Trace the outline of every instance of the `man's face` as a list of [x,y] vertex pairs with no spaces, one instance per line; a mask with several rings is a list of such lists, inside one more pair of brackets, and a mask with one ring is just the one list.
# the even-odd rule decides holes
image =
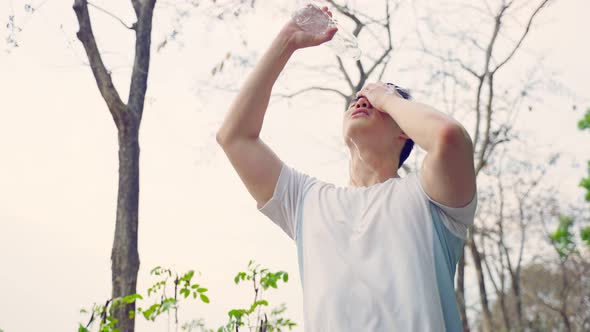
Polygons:
[[372,106],[364,96],[359,98],[354,98],[348,106],[347,110],[344,114],[343,121],[343,136],[347,144],[361,140],[370,144],[388,149],[392,148],[394,144],[398,144],[399,138],[401,131],[396,122],[386,113],[380,111]]

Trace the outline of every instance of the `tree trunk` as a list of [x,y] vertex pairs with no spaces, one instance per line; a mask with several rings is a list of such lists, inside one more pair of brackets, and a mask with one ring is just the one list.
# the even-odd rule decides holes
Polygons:
[[568,314],[568,302],[569,282],[567,274],[567,267],[565,263],[567,258],[561,261],[562,279],[563,287],[561,291],[561,298],[562,304],[559,312],[562,318],[567,332],[571,332],[571,325]]
[[522,297],[520,287],[520,282],[519,277],[516,273],[515,275],[511,277],[513,278],[512,283],[513,293],[515,297],[516,312],[517,318],[517,330],[520,331],[524,330],[523,320],[522,315]]
[[506,304],[506,294],[505,296],[504,291],[502,288],[502,291],[498,293],[503,318],[506,331],[511,331],[511,326],[509,314]]
[[465,295],[464,290],[465,292],[465,287],[464,283],[465,277],[464,273],[465,271],[465,247],[463,246],[461,257],[458,263],[457,272],[458,276],[457,277],[456,296],[459,309],[460,317],[462,322],[463,330],[465,332],[470,332],[469,324],[466,313]]
[[[109,109],[118,130],[119,156],[119,178],[115,233],[111,256],[112,266],[112,300],[136,293],[137,276],[139,268],[138,239],[139,158],[138,133],[143,112],[149,69],[152,22],[156,0],[131,0],[138,21],[128,28],[136,32],[134,65],[132,72],[128,103],[124,104],[112,81],[111,74],[106,68],[94,36],[88,8],[88,0],[74,0],[73,6],[79,25],[78,37],[84,47],[99,90]],[[135,303],[116,305],[112,316],[117,320],[116,327],[122,332],[134,332],[134,319],[129,318],[129,312],[135,310]]]
[[[112,250],[112,298],[122,297],[136,293],[137,276],[139,268],[138,241],[138,207],[139,185],[139,162],[138,123],[132,123],[119,129],[119,180],[115,235]],[[115,307],[114,316],[118,321],[117,326],[123,332],[134,332],[134,320],[129,318],[129,311],[135,311],[135,303]]]
[[474,236],[470,235],[471,239],[468,241],[470,249],[475,265],[480,296],[480,302],[482,310],[483,318],[483,324],[484,332],[493,332],[492,317],[489,306],[485,284],[485,278],[482,267],[482,262],[480,254],[475,243]]
[[570,332],[572,331],[571,326],[571,324],[568,316],[566,311],[565,310],[561,310],[560,313],[561,316],[565,326],[565,331]]

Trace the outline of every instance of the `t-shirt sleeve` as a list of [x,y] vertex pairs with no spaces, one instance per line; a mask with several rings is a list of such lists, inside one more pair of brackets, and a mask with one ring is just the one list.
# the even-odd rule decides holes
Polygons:
[[291,239],[296,240],[298,226],[297,217],[305,194],[315,181],[315,179],[283,163],[279,177],[276,184],[272,198],[258,210],[265,215],[283,230]]
[[413,173],[413,178],[420,190],[421,194],[437,207],[443,214],[443,221],[448,228],[456,235],[465,238],[468,227],[473,224],[477,205],[477,200],[478,196],[476,192],[469,203],[462,207],[457,207],[457,208],[448,206],[436,201],[427,194],[422,185],[418,173]]

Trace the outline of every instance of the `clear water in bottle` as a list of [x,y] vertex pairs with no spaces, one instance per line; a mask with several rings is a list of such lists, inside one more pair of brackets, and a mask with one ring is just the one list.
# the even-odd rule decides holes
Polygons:
[[339,57],[349,57],[355,60],[360,59],[361,53],[356,37],[341,27],[336,20],[331,17],[317,5],[309,1],[304,3],[293,12],[292,17],[294,21],[302,30],[316,34],[321,34],[333,27],[337,27],[338,30],[333,39],[325,44],[333,50]]

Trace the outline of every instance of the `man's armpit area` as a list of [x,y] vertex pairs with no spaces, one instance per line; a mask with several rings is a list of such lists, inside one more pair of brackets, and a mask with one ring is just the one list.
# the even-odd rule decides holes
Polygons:
[[452,222],[456,222],[464,225],[469,226],[473,223],[477,206],[477,200],[478,196],[476,191],[469,203],[462,207],[451,207],[436,201],[429,196],[424,189],[421,183],[420,178],[418,173],[413,174],[415,178],[414,180],[417,184],[421,192],[427,199],[438,207],[448,216],[449,216]]
[[295,240],[295,218],[294,218],[296,206],[294,206],[293,201],[297,199],[297,186],[293,170],[283,163],[280,174],[274,189],[273,196],[261,206],[258,203],[258,210],[282,229],[291,239]]
[[272,196],[265,202],[257,202],[257,209],[260,211],[270,208],[273,202],[279,201],[283,194],[287,186],[289,174],[285,174],[289,171],[287,166],[283,162],[279,176],[275,185]]

